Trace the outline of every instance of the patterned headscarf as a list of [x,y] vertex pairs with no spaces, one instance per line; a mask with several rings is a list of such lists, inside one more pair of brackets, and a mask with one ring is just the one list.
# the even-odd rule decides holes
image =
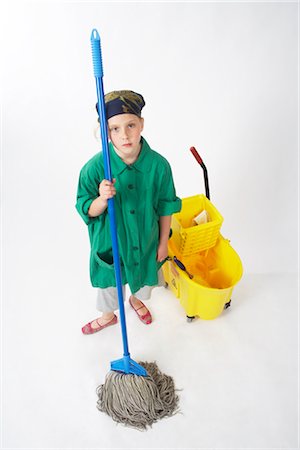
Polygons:
[[[106,116],[107,120],[112,117],[116,115],[129,113],[141,117],[141,111],[145,104],[144,99],[142,95],[130,90],[121,90],[119,91],[113,91],[105,95],[104,99],[105,103],[106,111]],[[98,102],[96,105],[97,112],[98,110]]]

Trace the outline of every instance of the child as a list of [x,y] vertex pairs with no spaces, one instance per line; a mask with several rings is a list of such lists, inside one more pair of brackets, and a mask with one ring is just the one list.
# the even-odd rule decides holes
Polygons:
[[141,135],[145,121],[141,116],[141,111],[145,104],[142,95],[126,90],[110,92],[105,97],[106,116],[108,123],[109,146],[113,181],[109,181],[104,178],[103,152],[97,154],[85,164],[80,173],[78,188],[76,208],[88,227],[91,248],[90,263],[90,274],[92,285],[98,288],[97,307],[103,314],[82,328],[83,334],[92,334],[118,322],[114,311],[118,309],[118,299],[113,262],[109,218],[107,208],[109,198],[114,198],[122,278],[123,285],[128,283],[132,294],[129,299],[129,303],[143,323],[150,324],[152,320],[151,314],[142,301],[150,298],[152,287],[164,284],[160,268],[168,256],[167,245],[170,231],[171,215],[181,210],[181,201],[176,195],[170,166],[166,159],[152,149]]

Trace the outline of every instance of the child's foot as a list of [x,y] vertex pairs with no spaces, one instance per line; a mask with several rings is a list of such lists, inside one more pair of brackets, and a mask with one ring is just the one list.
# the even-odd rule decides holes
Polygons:
[[129,302],[131,306],[135,311],[141,321],[145,324],[150,324],[152,321],[152,317],[150,312],[147,308],[140,300],[133,296],[130,296],[129,301]]
[[101,330],[104,328],[117,323],[117,316],[113,313],[109,314],[104,314],[99,318],[92,321],[85,325],[82,329],[82,333],[85,334],[92,334]]

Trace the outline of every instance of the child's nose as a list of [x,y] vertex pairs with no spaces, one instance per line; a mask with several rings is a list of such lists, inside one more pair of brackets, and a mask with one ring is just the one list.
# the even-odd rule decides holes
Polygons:
[[122,133],[122,138],[124,139],[128,137],[128,130],[126,129],[124,129]]

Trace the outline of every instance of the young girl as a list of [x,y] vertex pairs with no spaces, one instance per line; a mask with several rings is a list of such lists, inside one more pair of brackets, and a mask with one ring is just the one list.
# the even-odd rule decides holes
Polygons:
[[152,320],[151,314],[142,301],[149,300],[153,287],[164,284],[160,268],[168,256],[167,245],[170,231],[171,215],[181,210],[181,201],[176,195],[170,166],[166,159],[152,149],[141,135],[145,121],[141,116],[141,111],[145,104],[143,96],[132,91],[125,90],[111,92],[105,96],[106,117],[108,122],[109,147],[113,182],[104,179],[103,152],[97,154],[85,164],[80,173],[77,196],[76,208],[88,227],[91,248],[90,263],[90,275],[92,285],[98,288],[97,309],[102,312],[101,316],[84,326],[81,331],[85,334],[92,334],[118,322],[114,311],[118,309],[118,300],[113,262],[109,218],[107,208],[108,200],[114,197],[122,279],[123,286],[128,283],[132,294],[129,299],[129,303],[143,323],[150,324]]

